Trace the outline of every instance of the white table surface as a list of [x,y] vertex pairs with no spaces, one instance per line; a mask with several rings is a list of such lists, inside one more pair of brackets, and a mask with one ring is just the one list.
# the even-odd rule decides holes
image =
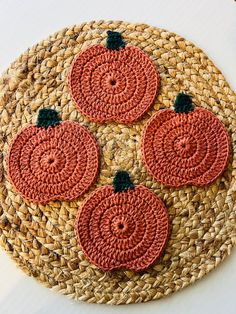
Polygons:
[[[64,27],[86,21],[103,19],[110,20],[122,20],[130,22],[141,22],[173,31],[191,41],[204,50],[223,73],[232,88],[236,91],[236,1],[230,0],[96,0],[0,0],[0,73],[4,70],[16,57],[30,46],[45,38],[52,33]],[[151,313],[212,314],[236,314],[235,290],[236,286],[236,249],[218,268],[198,282],[182,291],[161,300],[142,304],[119,306],[96,305],[75,302],[53,292],[42,286],[33,279],[28,277],[22,273],[2,250],[0,250],[0,314],[24,314],[85,313],[92,314],[121,313],[138,314],[144,312]]]

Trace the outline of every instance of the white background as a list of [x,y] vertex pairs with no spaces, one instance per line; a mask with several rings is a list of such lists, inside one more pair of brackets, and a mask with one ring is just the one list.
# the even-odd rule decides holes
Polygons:
[[[30,46],[47,37],[52,33],[61,29],[61,28],[86,21],[103,19],[145,23],[170,30],[188,39],[204,50],[213,61],[221,70],[233,89],[236,90],[236,1],[230,0],[96,0],[0,0],[0,72],[7,68],[10,63]],[[144,312],[151,313],[212,314],[236,314],[236,300],[235,296],[236,286],[236,250],[214,271],[192,286],[164,299],[143,304],[120,306],[94,305],[74,302],[45,288],[32,279],[22,273],[1,249],[0,254],[0,314],[43,314],[100,313],[121,313],[138,314]]]

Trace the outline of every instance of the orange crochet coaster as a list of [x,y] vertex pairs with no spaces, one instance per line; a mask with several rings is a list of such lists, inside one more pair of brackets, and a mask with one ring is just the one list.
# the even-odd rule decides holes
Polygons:
[[108,35],[106,47],[99,45],[94,45],[79,53],[75,59],[71,68],[68,79],[68,83],[71,96],[77,105],[78,109],[92,121],[100,122],[113,121],[128,124],[140,118],[149,108],[152,104],[156,95],[159,84],[159,75],[154,65],[151,60],[140,48],[133,46],[125,46],[120,34],[116,32],[108,31]]
[[95,190],[85,201],[80,209],[75,226],[78,242],[85,255],[89,261],[105,271],[122,268],[124,268],[138,272],[147,268],[157,260],[166,244],[168,233],[168,216],[166,208],[162,201],[152,192],[143,185],[134,186],[130,181],[128,173],[123,171],[118,171],[113,181],[113,186],[102,186]]
[[229,140],[227,132],[223,124],[208,110],[201,108],[192,108],[191,97],[181,93],[177,97],[175,103],[175,111],[168,109],[162,110],[158,112],[148,121],[143,130],[141,143],[142,157],[149,173],[158,181],[168,186],[177,187],[190,184],[198,186],[203,186],[212,182],[222,173],[226,166],[229,156]]
[[98,169],[98,149],[95,141],[88,131],[77,123],[68,121],[60,122],[55,111],[51,109],[41,109],[38,116],[37,125],[30,125],[20,131],[14,139],[10,147],[7,158],[7,170],[8,176],[12,184],[22,197],[34,202],[44,204],[53,200],[72,200],[78,197],[85,192],[94,181],[97,175]]

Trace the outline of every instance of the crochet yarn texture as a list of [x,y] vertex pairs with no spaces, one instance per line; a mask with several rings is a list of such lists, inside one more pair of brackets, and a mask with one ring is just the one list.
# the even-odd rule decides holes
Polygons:
[[[48,109],[40,109],[36,127],[33,124],[20,131],[13,141],[10,147],[7,158],[7,171],[9,179],[15,188],[22,197],[34,202],[44,204],[54,200],[72,200],[83,194],[95,180],[98,170],[98,150],[96,142],[87,130],[76,122],[66,121],[61,122],[55,121],[57,116],[54,110]],[[47,125],[50,120],[51,126]]]
[[[217,117],[207,110],[202,108],[197,108],[193,110],[190,106],[190,97],[181,93],[177,97],[175,107],[179,112],[176,112],[170,109],[165,109],[158,112],[148,121],[143,130],[141,144],[143,161],[150,175],[159,182],[167,186],[178,187],[185,185],[190,185],[203,186],[212,182],[222,173],[226,166],[229,156],[229,140],[227,132],[224,126]],[[186,103],[182,102],[184,97]],[[181,110],[180,105],[184,105]]]
[[154,65],[149,57],[140,48],[133,46],[125,46],[116,32],[108,32],[107,47],[100,45],[93,45],[77,55],[73,63],[69,74],[68,81],[70,93],[79,110],[92,121],[99,122],[114,121],[128,124],[140,118],[149,108],[153,104],[159,85],[159,75]]
[[[75,228],[79,244],[87,259],[101,269],[105,271],[123,268],[138,272],[147,268],[156,261],[162,252],[167,240],[168,234],[168,216],[166,208],[162,201],[156,195],[143,185],[139,185],[134,187],[130,184],[124,186],[124,172],[117,172],[113,182],[113,186],[102,186],[95,190],[85,201],[81,207],[76,223]],[[120,185],[124,187],[124,191],[115,192],[113,188],[118,184],[118,180],[122,181]],[[127,175],[125,180],[127,183]]]

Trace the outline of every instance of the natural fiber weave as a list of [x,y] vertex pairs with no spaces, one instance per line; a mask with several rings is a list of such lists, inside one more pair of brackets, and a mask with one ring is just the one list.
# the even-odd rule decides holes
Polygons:
[[[98,21],[64,29],[28,50],[13,63],[1,79],[0,92],[1,158],[3,162],[1,173],[0,243],[24,271],[55,290],[82,301],[115,304],[141,302],[157,299],[176,291],[199,279],[215,267],[230,253],[235,241],[235,231],[236,221],[234,203],[236,199],[236,160],[234,156],[236,148],[236,97],[220,72],[201,50],[179,36],[170,32],[140,24],[132,24],[121,22],[110,22]],[[61,113],[62,120],[78,121],[87,127],[97,140],[101,154],[101,169],[97,185],[111,184],[114,173],[120,169],[128,171],[135,184],[142,184],[149,188],[165,202],[170,218],[170,238],[162,258],[148,270],[140,274],[122,270],[105,273],[87,261],[77,244],[74,232],[75,218],[80,205],[88,193],[75,202],[53,202],[45,206],[24,202],[6,179],[6,167],[5,158],[9,144],[19,129],[29,123],[34,123],[35,112],[41,107],[52,107]],[[141,162],[140,137],[143,126],[149,117],[159,109],[171,106],[176,96],[181,90],[194,97],[192,101],[213,112],[224,124],[230,137],[231,147],[231,157],[227,168],[221,176],[211,185],[201,188],[191,186],[175,189],[165,187],[152,181]],[[89,123],[76,109],[69,95],[66,81],[70,67],[75,56],[78,52],[92,44],[104,43],[107,29],[121,31],[125,41],[138,46],[148,54],[157,67],[161,77],[161,89],[153,107],[139,122],[129,125],[112,123],[104,124]]]

